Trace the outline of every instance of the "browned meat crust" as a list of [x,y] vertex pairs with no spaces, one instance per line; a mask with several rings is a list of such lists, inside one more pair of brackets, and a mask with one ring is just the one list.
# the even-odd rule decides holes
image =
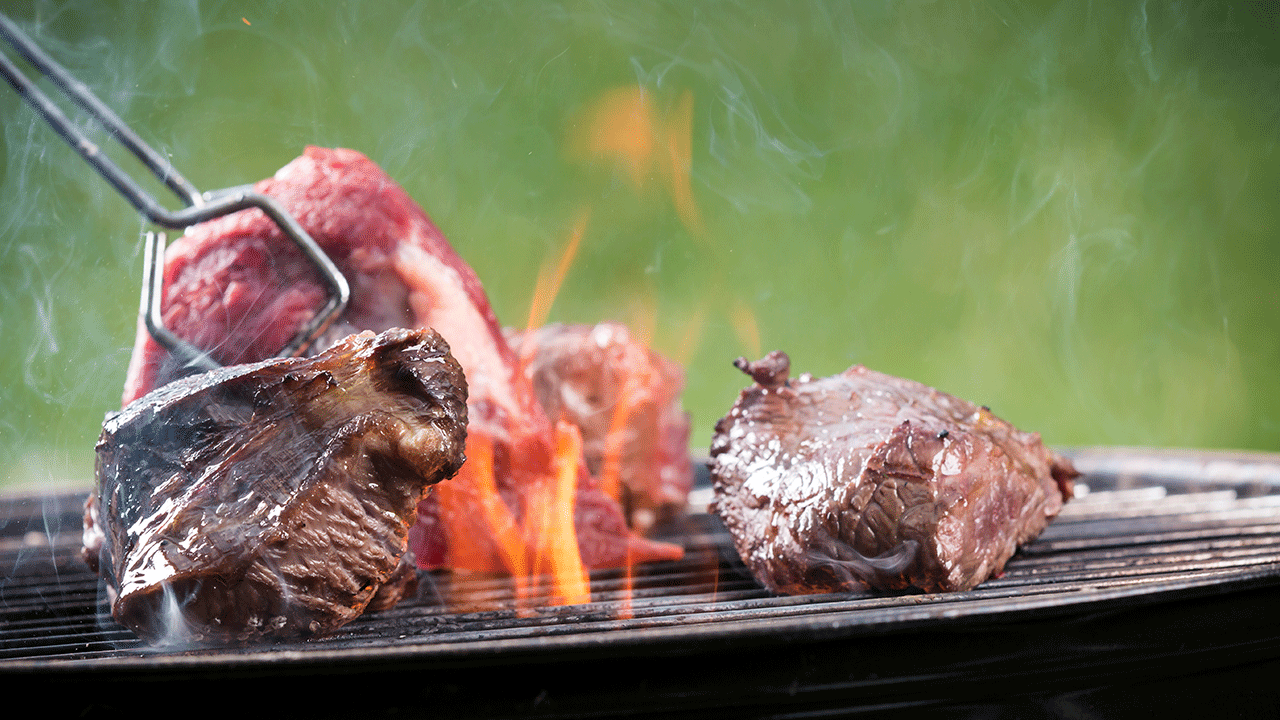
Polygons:
[[414,571],[404,558],[417,506],[430,485],[454,475],[463,464],[467,417],[465,378],[442,338],[431,330],[394,330],[349,336],[321,355],[236,366],[173,382],[141,398],[107,420],[97,448],[97,488],[86,509],[86,559],[103,574],[113,595],[112,616],[145,639],[244,640],[267,636],[323,634],[360,615],[378,594],[377,606],[387,608],[413,587]]
[[932,592],[969,589],[1001,571],[1018,546],[1036,538],[1069,497],[1076,472],[1069,461],[1047,450],[1036,433],[1023,433],[985,409],[918,383],[856,366],[833,378],[788,380],[790,361],[784,353],[776,352],[753,364],[741,359],[735,364],[757,381],[743,392],[728,415],[717,423],[711,449],[711,470],[717,495],[713,507],[732,533],[740,555],[762,584],[774,591],[794,594],[850,590],[863,587],[896,590],[912,587]]

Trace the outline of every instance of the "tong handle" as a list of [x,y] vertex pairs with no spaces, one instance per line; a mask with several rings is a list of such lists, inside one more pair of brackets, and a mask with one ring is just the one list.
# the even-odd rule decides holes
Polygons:
[[[111,136],[127,149],[158,179],[171,189],[186,206],[200,205],[203,201],[200,191],[173,168],[166,159],[140,139],[113,110],[104,104],[81,82],[39,48],[7,17],[0,15],[0,34],[15,50],[80,108],[100,123]],[[99,147],[78,130],[57,105],[26,77],[8,57],[0,54],[0,72],[29,105],[106,180],[138,210],[151,221],[170,228],[186,227],[180,218],[166,209],[102,152]]]
[[[99,122],[112,137],[132,153],[158,180],[171,189],[186,206],[174,212],[164,207],[72,124],[64,113],[4,55],[0,53],[0,73],[48,124],[130,203],[152,223],[176,230],[251,207],[260,209],[286,234],[318,268],[329,289],[329,301],[279,354],[300,356],[344,310],[350,298],[350,286],[329,257],[288,212],[272,199],[245,186],[202,194],[161,155],[140,139],[125,122],[70,73],[41,50],[8,18],[0,13],[0,36],[80,108]],[[186,366],[202,371],[218,368],[218,364],[205,352],[182,340],[164,326],[159,307],[163,289],[163,237],[150,232],[145,247],[142,313],[148,332]]]

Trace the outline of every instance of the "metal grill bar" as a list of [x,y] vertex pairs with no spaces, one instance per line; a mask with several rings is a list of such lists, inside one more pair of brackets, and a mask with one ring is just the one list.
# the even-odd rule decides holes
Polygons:
[[[713,517],[693,515],[678,538],[690,552],[683,561],[639,568],[631,579],[618,570],[592,574],[593,603],[566,607],[547,606],[548,588],[535,582],[519,600],[509,579],[441,574],[424,575],[426,589],[418,599],[387,612],[362,618],[332,638],[293,645],[271,646],[268,651],[443,645],[632,633],[675,628],[692,629],[753,624],[766,628],[794,621],[837,618],[848,628],[889,626],[926,620],[951,621],[1018,609],[1081,606],[1115,597],[1175,593],[1221,583],[1270,583],[1280,575],[1280,492],[1241,498],[1234,487],[1194,491],[1147,477],[1139,488],[1109,489],[1115,479],[1100,475],[1084,479],[1092,491],[1072,502],[1045,534],[1010,562],[1004,574],[967,593],[885,596],[870,592],[806,597],[771,597],[753,582]],[[37,658],[96,663],[141,653],[154,657],[165,651],[146,648],[111,621],[99,595],[96,578],[79,563],[74,497],[41,503],[62,511],[52,514],[52,531],[31,517],[22,529],[11,519],[0,559],[9,570],[0,594],[0,662]],[[197,656],[225,653],[252,655],[264,650],[236,648],[202,651]]]
[[[929,694],[939,678],[951,678],[948,693],[968,692],[962,678],[976,666],[988,672],[1032,673],[1060,681],[1069,666],[1075,680],[1099,674],[1089,664],[1145,673],[1141,661],[1085,644],[1065,655],[1058,646],[1033,651],[1034,642],[1020,635],[1013,655],[975,653],[953,661],[946,655],[1022,626],[1062,633],[1084,621],[1143,609],[1153,617],[1189,602],[1243,603],[1209,611],[1214,618],[1268,614],[1280,587],[1280,488],[1254,458],[1245,463],[1246,483],[1232,482],[1218,459],[1211,479],[1134,474],[1129,460],[1122,475],[1096,471],[1082,479],[1089,491],[1073,501],[1045,533],[1011,560],[1004,574],[964,593],[890,595],[871,592],[789,597],[773,597],[754,582],[715,517],[693,514],[665,532],[687,548],[684,560],[638,567],[631,576],[616,570],[591,573],[592,603],[560,607],[544,605],[549,589],[536,578],[518,599],[512,581],[498,576],[424,573],[419,596],[391,610],[361,617],[332,637],[305,642],[191,650],[147,647],[111,620],[95,579],[79,560],[79,497],[0,500],[0,661],[0,673],[51,672],[75,680],[183,675],[281,678],[292,667],[352,674],[373,663],[392,671],[520,664],[521,669],[576,662],[588,667],[604,658],[648,658],[640,668],[720,647],[716,662],[750,664],[734,648],[765,649],[765,658],[789,653],[811,663],[807,648],[826,653],[885,646],[878,637],[908,648],[922,632],[983,639],[946,645],[930,639],[927,653],[942,653],[929,677],[910,663],[878,682],[852,680],[849,657],[836,664],[844,674],[780,689],[757,683],[751,692],[769,697],[800,696],[817,708],[832,688],[878,697],[896,687]],[[1143,637],[1138,657],[1167,659],[1181,653],[1198,668],[1259,657],[1280,663],[1280,638],[1244,626],[1214,630],[1211,650],[1180,638],[1177,652],[1162,645],[1164,634]],[[704,691],[692,683],[667,699],[684,707]],[[570,717],[596,715],[584,689]],[[1031,653],[1031,669],[1023,670],[1016,653]],[[893,696],[896,708],[924,701]],[[460,687],[474,681],[448,676]],[[748,682],[723,676],[719,683]]]

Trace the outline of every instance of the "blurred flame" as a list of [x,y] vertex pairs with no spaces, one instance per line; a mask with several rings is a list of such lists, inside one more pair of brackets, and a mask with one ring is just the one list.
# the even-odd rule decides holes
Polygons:
[[[646,393],[651,381],[642,366],[623,369],[625,376],[620,383],[605,439],[604,453],[601,464],[599,481],[601,489],[623,505],[625,511],[622,473],[623,463],[629,437],[629,422],[634,414],[647,400]],[[632,605],[634,570],[635,562],[629,547],[623,566],[621,599],[618,615],[623,618],[633,617]]]
[[[518,578],[527,577],[528,571],[522,533],[515,518],[497,490],[494,470],[492,437],[483,433],[470,433],[467,440],[467,462],[464,466],[463,471],[470,470],[473,482],[441,484],[441,488],[463,485],[475,488],[484,520],[497,545],[505,566]],[[472,561],[455,555],[449,564],[454,567],[483,567],[483,558],[479,557]],[[479,546],[471,543],[451,543],[450,552],[460,554]],[[463,513],[450,513],[457,516]],[[461,546],[455,551],[454,546]]]
[[590,210],[584,210],[579,215],[570,234],[569,241],[558,262],[553,266],[549,263],[543,265],[538,274],[530,307],[526,329],[532,330],[545,324],[550,313],[550,309],[576,256],[590,216]]
[[[535,577],[550,577],[550,602],[570,604],[591,601],[590,582],[577,545],[574,517],[578,472],[585,472],[581,431],[575,424],[561,420],[556,423],[554,460],[552,474],[534,478],[524,488],[525,511],[520,521],[499,492],[494,476],[492,439],[474,432],[467,442],[468,461],[459,475],[469,476],[458,482],[442,483],[437,490],[444,519],[449,517],[451,538],[482,533],[498,545],[498,554],[514,580],[518,605],[522,611],[529,608]],[[680,221],[693,233],[702,232],[702,220],[690,186],[693,96],[686,90],[667,118],[659,118],[650,95],[641,87],[622,87],[605,92],[580,116],[575,149],[593,162],[615,162],[639,191],[657,174],[664,178]],[[639,368],[622,370],[606,436],[605,453],[599,479],[601,490],[616,500],[623,500],[623,471],[630,419],[645,402],[650,378]],[[539,268],[525,329],[532,331],[544,325],[581,245],[591,213],[587,208],[576,219],[562,254]],[[636,340],[648,347],[655,324],[655,311],[651,303],[635,307],[629,328]],[[630,618],[634,562],[629,547],[624,570],[624,587],[620,615]],[[516,349],[523,365],[530,362],[536,349],[530,331],[523,346]],[[451,555],[482,554],[486,551],[467,549],[484,543],[451,543]],[[450,557],[453,567],[482,566],[482,558]],[[698,333],[705,311],[691,321],[687,333]],[[467,513],[468,503],[481,509],[481,519]]]
[[693,311],[685,321],[673,359],[683,366],[688,366],[695,354],[702,338],[708,310],[708,301],[704,300]]
[[619,167],[639,191],[655,176],[664,176],[678,216],[690,233],[700,237],[703,229],[701,215],[693,196],[690,180],[692,149],[692,120],[693,98],[691,91],[684,91],[676,105],[666,117],[660,117],[649,92],[639,85],[606,90],[578,116],[573,124],[576,134],[571,143],[580,157],[594,163],[612,163]]
[[588,574],[582,563],[575,531],[574,514],[576,483],[582,456],[582,439],[578,427],[562,421],[557,423],[554,463],[555,475],[550,482],[540,484],[531,498],[530,516],[536,520],[533,529],[536,554],[535,569],[541,574],[548,574],[553,579],[553,599],[564,604],[577,604],[590,602],[591,598]]
[[735,304],[730,320],[733,327],[748,357],[754,359],[760,358],[762,353],[761,349],[762,345],[759,328],[754,310],[739,298]]
[[[641,362],[620,362],[612,370],[623,377],[613,377],[613,384],[617,389],[605,439],[605,448],[599,480],[602,490],[618,501],[623,501],[622,465],[628,437],[628,424],[633,414],[648,401],[648,391],[653,379],[647,365]],[[652,298],[635,298],[627,314],[628,320],[624,324],[631,338],[642,347],[650,348],[656,320],[656,312]]]
[[[478,538],[490,539],[507,573],[512,577],[518,609],[524,611],[536,604],[572,604],[590,602],[590,582],[579,552],[574,516],[577,476],[581,463],[582,439],[577,427],[561,421],[556,428],[556,446],[551,474],[534,477],[522,491],[526,506],[521,521],[498,490],[494,471],[493,441],[486,433],[470,433],[467,442],[467,461],[456,479],[435,487],[449,538],[468,538],[467,542],[450,542],[448,565],[457,568],[486,567],[492,547]],[[545,580],[547,597],[535,598],[533,589]]]
[[613,160],[621,165],[637,188],[644,186],[655,165],[655,151],[659,144],[659,131],[649,94],[642,87],[622,87],[607,91],[598,98],[584,114],[578,146],[588,157]]
[[691,167],[692,145],[692,114],[693,100],[692,93],[686,90],[682,95],[673,113],[668,127],[667,140],[669,168],[670,189],[677,213],[685,227],[695,236],[701,236],[703,230],[701,216],[693,197],[689,174]]
[[[440,506],[440,516],[447,538],[466,540],[448,542],[447,566],[455,568],[476,568],[489,566],[490,545],[478,538],[490,538],[503,564],[513,578],[515,598],[522,607],[528,599],[529,573],[522,529],[497,489],[494,470],[492,438],[485,433],[469,433],[466,442],[467,461],[453,480],[437,484],[433,489]],[[476,508],[481,510],[478,518],[475,513]]]
[[639,372],[627,372],[621,384],[613,407],[609,425],[605,439],[605,447],[599,480],[601,490],[616,500],[622,501],[622,464],[627,438],[627,424],[634,410],[642,404],[645,383]]

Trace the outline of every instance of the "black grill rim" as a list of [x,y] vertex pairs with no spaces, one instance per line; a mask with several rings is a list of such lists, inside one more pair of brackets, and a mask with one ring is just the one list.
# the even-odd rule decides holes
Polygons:
[[[788,708],[833,708],[897,709],[999,696],[998,678],[1024,683],[1017,696],[1096,683],[1135,682],[1235,667],[1280,664],[1280,636],[1266,630],[1280,594],[1280,502],[1272,516],[1270,496],[1280,496],[1280,454],[1110,448],[1066,450],[1087,473],[1082,480],[1092,488],[1132,489],[1159,486],[1177,494],[1231,490],[1242,507],[1262,497],[1264,505],[1249,505],[1251,522],[1186,526],[1187,547],[1208,532],[1224,547],[1242,546],[1245,560],[1200,570],[1122,574],[1112,578],[1038,582],[1033,574],[1071,554],[1090,555],[1072,544],[1075,530],[1087,531],[1092,520],[1064,516],[1019,558],[1028,572],[951,595],[771,597],[756,587],[743,585],[744,570],[734,556],[736,579],[708,621],[695,612],[622,620],[606,619],[613,605],[608,600],[547,613],[547,634],[484,637],[435,643],[412,637],[404,644],[359,637],[258,648],[231,648],[175,653],[138,647],[99,657],[18,657],[0,660],[0,676],[53,691],[70,688],[163,687],[205,691],[222,682],[323,691],[324,682],[380,683],[393,676],[457,703],[454,715],[498,715],[552,693],[561,703],[553,708],[538,701],[539,714],[558,717],[620,716],[649,707],[663,713],[765,702]],[[601,668],[630,669],[644,681],[623,680],[624,710],[594,690],[575,683],[572,674]],[[47,497],[0,497],[0,538],[14,534],[13,513],[41,513]],[[78,532],[77,493],[53,499],[64,533]],[[485,679],[497,670],[523,678],[504,691],[486,690]],[[706,553],[734,554],[713,529]],[[697,678],[710,672],[724,688],[715,692]],[[862,656],[865,650],[897,668],[897,674]],[[1180,628],[1185,637],[1165,637],[1172,632],[1151,622]],[[586,625],[571,624],[561,616],[586,616]],[[1114,541],[1123,567],[1125,537]],[[309,707],[323,717],[327,708],[318,700]]]

